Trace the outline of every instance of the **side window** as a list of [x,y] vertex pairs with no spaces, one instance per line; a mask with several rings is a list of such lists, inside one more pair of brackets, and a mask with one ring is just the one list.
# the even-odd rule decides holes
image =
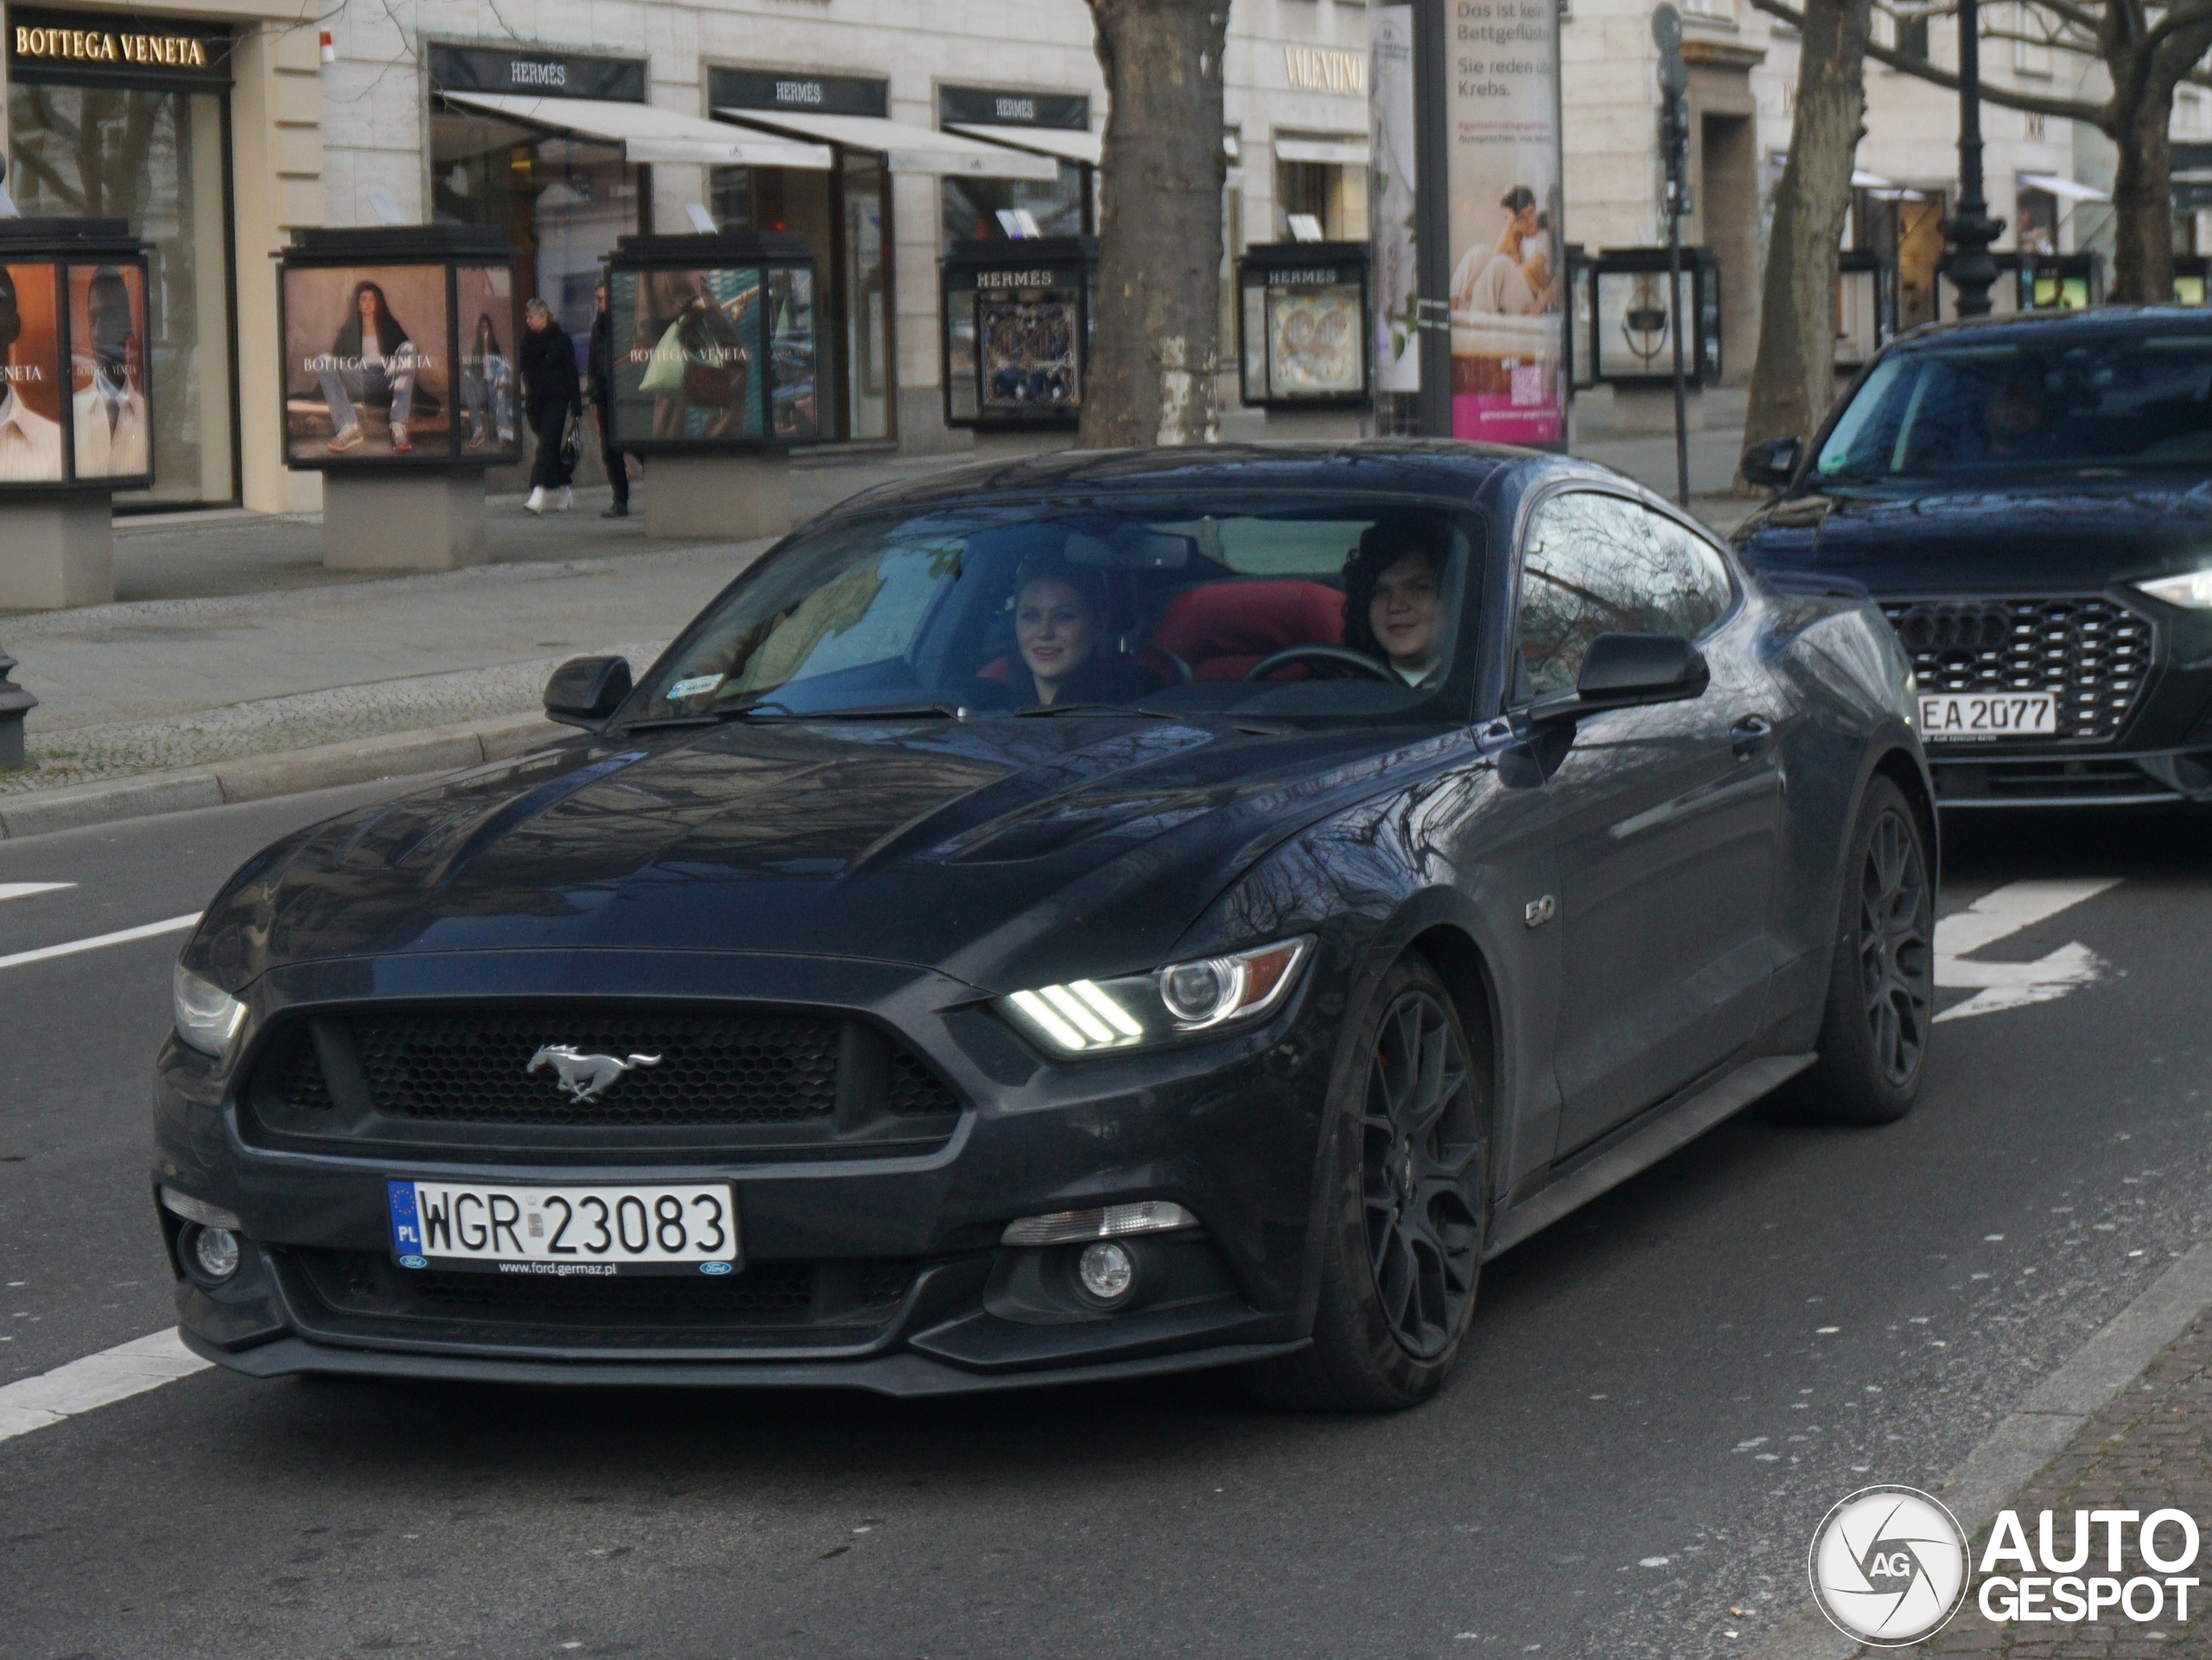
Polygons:
[[1528,531],[1522,561],[1518,627],[1520,649],[1528,676],[1524,690],[1535,696],[1573,690],[1592,640],[1603,633],[1624,632],[1693,637],[1717,620],[1732,601],[1732,588],[1725,563],[1717,552],[1690,532],[1624,499],[1592,492],[1572,492],[1552,498],[1539,508]]
[[1733,601],[1733,587],[1723,557],[1701,537],[1667,518],[1640,509],[1650,525],[1655,550],[1654,625],[1646,631],[1694,639],[1726,614]]

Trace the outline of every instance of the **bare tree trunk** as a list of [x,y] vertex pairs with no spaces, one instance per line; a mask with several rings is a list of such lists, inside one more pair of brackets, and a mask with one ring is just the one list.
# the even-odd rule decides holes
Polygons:
[[1077,447],[1089,448],[1212,442],[1217,439],[1217,376],[1223,204],[1225,176],[1223,55],[1229,0],[1089,0],[1110,106],[1103,143],[1100,259],[1093,333]]
[[1746,445],[1793,434],[1809,439],[1833,399],[1834,323],[1840,246],[1849,205],[1850,180],[1865,111],[1863,67],[1871,25],[1870,0],[1806,0],[1791,143],[1783,175],[1777,190],[1769,254],[1764,277],[1761,332],[1747,404]]
[[2164,98],[2145,95],[2113,132],[2119,156],[2113,197],[2115,211],[2114,277],[2108,298],[2116,302],[2171,302],[2173,296],[2170,125],[2172,88],[2168,87]]

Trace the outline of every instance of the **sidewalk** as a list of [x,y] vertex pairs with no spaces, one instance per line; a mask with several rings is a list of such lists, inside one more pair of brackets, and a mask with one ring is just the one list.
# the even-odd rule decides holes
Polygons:
[[[25,724],[30,766],[0,774],[0,826],[16,835],[32,820],[6,805],[58,791],[330,747],[374,745],[403,733],[498,731],[501,754],[528,737],[546,677],[558,663],[577,654],[621,653],[641,670],[683,624],[767,544],[762,542],[674,544],[647,539],[643,518],[603,519],[605,489],[580,493],[572,513],[529,518],[513,496],[488,504],[489,563],[455,573],[368,578],[322,568],[320,516],[269,517],[235,512],[123,519],[116,528],[117,603],[78,610],[0,617],[0,643],[21,662],[15,678],[41,700]],[[890,455],[794,467],[794,508],[803,519],[874,485],[1018,452],[993,445],[976,452],[912,458]],[[1719,529],[1730,527],[1751,505],[1726,494],[1740,432],[1741,394],[1708,394],[1713,430],[1693,436],[1694,506]],[[1671,493],[1675,461],[1672,436],[1613,436],[1607,399],[1593,398],[1579,410],[1580,452]],[[387,745],[369,758],[404,772],[411,763]],[[302,772],[300,788],[335,779],[327,768]],[[252,788],[273,793],[276,774],[261,768]]]
[[[2088,1420],[2066,1449],[2010,1502],[2036,1544],[2037,1516],[2047,1509],[2061,1516],[2061,1549],[2071,1549],[2071,1536],[2063,1531],[2069,1513],[2109,1508],[2147,1513],[2175,1507],[2203,1522],[2212,1517],[2212,1314],[2201,1318],[2143,1373]],[[1861,1650],[1860,1657],[2002,1657],[2013,1660],[2120,1660],[2122,1657],[2202,1655],[2212,1647],[2195,1629],[2212,1622],[2212,1598],[2193,1593],[2188,1624],[2173,1621],[2170,1596],[2165,1619],[2149,1624],[1993,1623],[1972,1602],[1932,1643],[1910,1647]],[[2134,1530],[2130,1528],[2118,1578],[2158,1574],[2139,1560]],[[2105,1572],[2101,1528],[2095,1532],[2098,1572]],[[1973,1544],[1977,1565],[1988,1537],[1983,1529]],[[2159,1542],[2169,1551],[2178,1548],[2171,1532]]]

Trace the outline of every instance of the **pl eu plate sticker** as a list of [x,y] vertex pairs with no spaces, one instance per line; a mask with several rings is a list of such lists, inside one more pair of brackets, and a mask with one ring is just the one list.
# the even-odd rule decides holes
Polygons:
[[394,1246],[401,1266],[415,1269],[427,1266],[416,1205],[414,1184],[409,1181],[391,1180],[387,1183]]

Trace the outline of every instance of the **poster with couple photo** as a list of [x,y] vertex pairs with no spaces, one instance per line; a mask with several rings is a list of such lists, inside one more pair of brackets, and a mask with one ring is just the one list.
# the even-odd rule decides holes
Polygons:
[[[454,400],[448,351],[451,333],[445,264],[284,267],[282,290],[285,360],[285,426],[288,461],[296,467],[324,467],[352,461],[426,460],[450,463],[454,446]],[[512,350],[512,299],[505,315],[509,333],[497,337],[502,351]]]
[[1535,445],[1555,445],[1564,437],[1566,389],[1562,382],[1564,261],[1559,88],[1559,7],[1550,0],[1496,0],[1455,25],[1453,51],[1465,62],[1451,78],[1446,110],[1452,435],[1459,438]]

